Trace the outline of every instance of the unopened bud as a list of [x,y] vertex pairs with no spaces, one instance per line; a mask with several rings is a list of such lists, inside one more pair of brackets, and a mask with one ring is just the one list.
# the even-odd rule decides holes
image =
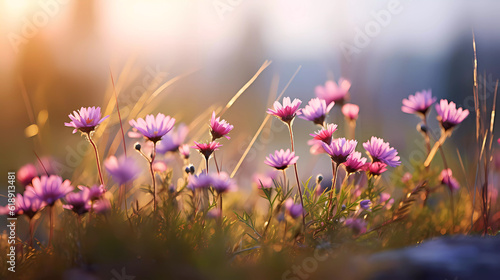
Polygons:
[[322,182],[323,178],[324,177],[320,174],[318,174],[316,178],[316,183],[319,184]]
[[427,126],[422,123],[419,123],[417,126],[417,130],[424,133],[427,133],[428,129],[427,130]]
[[137,142],[137,143],[134,144],[134,148],[138,151],[142,150],[141,149],[141,144]]

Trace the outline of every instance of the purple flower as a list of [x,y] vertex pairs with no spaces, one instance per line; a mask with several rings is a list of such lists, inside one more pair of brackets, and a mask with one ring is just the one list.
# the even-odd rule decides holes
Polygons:
[[24,214],[30,218],[30,219],[45,206],[45,203],[37,197],[37,196],[34,192],[30,190],[26,190],[23,195],[22,195],[18,193],[16,199],[16,209]]
[[220,194],[223,193],[236,190],[237,187],[233,179],[229,177],[229,175],[225,172],[222,172],[211,175],[212,179],[211,185],[216,192]]
[[118,158],[114,156],[109,156],[104,162],[105,168],[112,177],[114,181],[121,185],[133,180],[139,175],[140,170],[136,163],[136,162],[133,158],[122,156]]
[[306,120],[311,121],[314,123],[323,126],[326,116],[334,105],[336,102],[331,102],[328,106],[325,101],[325,100],[317,98],[312,98],[309,102],[305,107],[305,108],[300,110],[301,113],[299,117]]
[[383,192],[381,193],[380,194],[380,202],[381,204],[389,200],[391,196],[389,193]]
[[74,188],[69,180],[65,180],[64,183],[60,176],[52,175],[48,176],[43,176],[39,177],[35,177],[32,182],[32,187],[28,186],[25,191],[33,191],[38,198],[46,203],[50,206],[54,205],[55,202],[66,195],[67,193],[71,192]]
[[350,120],[351,121],[357,120],[359,112],[359,106],[355,104],[352,104],[348,103],[342,106],[342,112],[346,119]]
[[385,163],[381,162],[374,162],[370,163],[366,163],[363,169],[372,175],[380,175],[386,171],[387,171],[387,166]]
[[361,200],[359,204],[362,209],[366,210],[370,209],[371,205],[372,207],[372,202],[368,199],[364,200]]
[[357,140],[347,140],[344,138],[333,139],[330,144],[322,143],[323,147],[326,152],[331,158],[335,163],[340,164],[346,162],[348,156],[353,153],[355,149],[357,144]]
[[294,219],[295,219],[301,216],[302,215],[304,210],[303,209],[302,205],[299,203],[298,204],[294,203],[292,199],[290,198],[289,198],[284,202],[285,209],[290,216]]
[[109,200],[105,198],[101,198],[94,203],[93,209],[96,213],[103,214],[104,214],[110,211],[111,209],[111,204]]
[[215,141],[214,141],[207,143],[199,143],[195,141],[194,140],[195,146],[192,146],[192,148],[199,150],[200,153],[207,159],[211,156],[214,151],[218,150],[218,148],[222,146],[221,144]]
[[156,148],[158,153],[165,154],[163,153],[170,152],[174,152],[178,151],[179,147],[183,144],[186,138],[189,131],[189,129],[186,125],[182,124],[179,125],[179,126],[175,128],[169,133],[164,136],[161,141],[158,142]]
[[452,175],[452,170],[448,168],[449,169],[446,169],[442,170],[439,177],[442,183],[443,184],[449,187],[450,191],[455,191],[459,189],[460,188],[460,184],[458,182]]
[[279,118],[284,122],[288,124],[292,122],[296,115],[300,114],[299,106],[300,106],[302,102],[298,99],[294,99],[292,103],[289,97],[284,97],[283,100],[283,105],[282,105],[277,101],[274,102],[274,109],[268,109],[267,113],[275,116]]
[[165,115],[161,113],[157,113],[156,119],[153,115],[147,115],[145,119],[140,118],[136,120],[130,120],[129,124],[136,129],[145,137],[151,141],[155,143],[163,138],[163,136],[169,132],[173,128],[175,121],[175,119]]
[[406,99],[402,100],[403,105],[401,109],[404,112],[410,114],[420,114],[425,115],[428,111],[431,105],[436,101],[436,97],[432,97],[432,93],[430,89],[428,90],[424,90],[421,92],[416,92],[415,95],[411,95]]
[[332,136],[335,131],[337,130],[337,125],[335,124],[327,124],[326,127],[325,127],[318,131],[313,134],[309,134],[316,140],[319,140],[327,144],[330,144],[332,140]]
[[89,196],[90,192],[89,188],[84,187],[78,192],[72,192],[67,194],[65,198],[67,204],[63,205],[63,209],[64,208],[72,211],[79,215],[82,215],[86,213],[90,210],[91,206],[91,201]]
[[318,85],[315,89],[316,96],[321,99],[325,100],[328,105],[332,102],[342,102],[346,97],[351,86],[351,82],[347,80],[340,77],[338,84],[333,81],[327,81],[324,86]]
[[394,167],[398,166],[402,163],[399,160],[398,152],[394,148],[389,146],[389,143],[383,141],[383,139],[372,136],[370,140],[364,143],[363,142],[363,146],[367,152],[374,162],[379,161],[383,162],[389,166]]
[[188,159],[190,155],[190,146],[188,144],[184,144],[180,146],[179,147],[179,153],[186,159]]
[[80,185],[79,187],[78,185],[78,189],[82,190],[84,189],[88,189],[89,191],[89,199],[92,201],[98,200],[99,199],[105,194],[106,190],[107,189],[103,186],[105,185],[95,185],[91,187],[88,188]]
[[362,219],[350,218],[349,218],[344,221],[345,226],[351,228],[356,235],[365,233],[366,231],[366,221]]
[[208,174],[204,173],[202,173],[198,175],[189,175],[189,182],[187,186],[188,188],[192,190],[209,188],[212,184],[212,176]]
[[440,122],[444,130],[448,130],[454,127],[462,122],[469,114],[469,110],[464,110],[461,108],[456,109],[456,104],[453,102],[449,102],[443,98],[438,105],[436,103],[436,110],[438,114],[437,118]]
[[288,149],[286,151],[282,149],[281,149],[280,151],[276,150],[274,154],[270,154],[266,159],[264,163],[278,170],[283,170],[287,168],[288,166],[296,163],[299,157],[294,155],[296,154]]
[[16,175],[17,176],[17,180],[24,186],[28,185],[32,182],[33,178],[37,177],[38,173],[36,167],[32,164],[26,164],[19,169]]
[[230,139],[230,137],[226,135],[235,127],[231,125],[224,120],[220,120],[220,117],[215,118],[215,112],[214,110],[210,123],[210,132],[212,136],[212,141],[222,137],[227,137],[225,138]]
[[363,157],[361,157],[361,153],[359,152],[354,152],[348,156],[346,161],[344,163],[345,168],[348,173],[353,173],[359,171],[365,164],[367,159]]
[[74,127],[73,133],[75,133],[79,130],[85,133],[89,133],[95,130],[95,127],[101,123],[110,116],[108,115],[101,119],[101,107],[81,107],[81,109],[73,112],[73,114],[68,115],[72,122],[66,123],[65,122],[65,126],[70,127]]

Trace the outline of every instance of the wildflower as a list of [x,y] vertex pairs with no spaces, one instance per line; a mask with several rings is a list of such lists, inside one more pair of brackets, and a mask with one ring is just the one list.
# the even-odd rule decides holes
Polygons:
[[385,163],[381,162],[373,162],[369,163],[366,163],[363,169],[372,175],[381,175],[383,172],[387,171],[387,166]]
[[359,204],[362,209],[366,210],[370,209],[371,205],[372,207],[372,202],[368,199],[364,200],[361,200]]
[[230,137],[226,135],[235,127],[231,125],[224,120],[220,120],[220,117],[215,118],[215,112],[214,110],[210,123],[210,132],[212,136],[212,141],[222,137],[227,137],[225,138],[230,139]]
[[318,131],[313,134],[309,134],[316,140],[319,140],[329,145],[331,143],[333,134],[337,129],[337,125],[335,124],[327,124],[326,127],[325,127]]
[[415,95],[410,95],[407,99],[403,99],[402,103],[403,103],[401,110],[406,113],[411,114],[420,114],[424,116],[426,115],[431,105],[436,101],[436,97],[432,97],[432,93],[430,89],[428,90],[424,90],[420,92],[416,92]]
[[110,211],[111,209],[111,204],[109,200],[105,198],[101,198],[94,203],[93,209],[96,213],[100,214],[104,214]]
[[353,173],[358,171],[363,167],[366,162],[367,159],[363,157],[362,159],[361,154],[360,152],[354,152],[348,156],[346,161],[344,163],[345,168],[348,173]]
[[[106,190],[107,189],[103,186],[105,185],[95,185],[93,186],[88,188],[89,192],[89,199],[92,201],[98,200],[99,199],[105,194]],[[78,186],[78,189],[82,190],[87,187],[83,186]]]
[[79,215],[82,215],[86,213],[90,210],[91,206],[91,201],[89,196],[90,192],[90,190],[89,189],[84,187],[78,192],[72,192],[67,194],[65,198],[67,204],[63,205],[63,209],[64,208],[72,211]]
[[460,108],[456,109],[456,104],[453,102],[449,102],[443,98],[436,106],[436,110],[438,114],[437,120],[438,119],[442,127],[445,131],[451,129],[462,122],[469,114],[469,110]]
[[221,210],[218,208],[214,208],[210,209],[207,213],[207,217],[211,219],[217,219],[221,218],[222,214]]
[[153,170],[156,172],[165,172],[167,169],[168,168],[166,163],[163,161],[155,161],[153,164]]
[[296,115],[300,114],[299,106],[300,106],[302,102],[298,99],[294,99],[292,103],[289,97],[284,97],[283,100],[283,105],[282,105],[277,101],[274,102],[273,109],[268,109],[267,113],[275,116],[281,119],[284,123],[289,124],[292,122]]
[[345,220],[344,225],[347,227],[351,228],[356,235],[362,234],[366,232],[366,221],[362,219],[350,218],[349,218]]
[[229,175],[225,172],[222,172],[211,175],[212,179],[211,180],[211,184],[213,188],[217,193],[221,194],[229,191],[233,191],[236,190],[236,185],[233,179],[229,177]]
[[114,156],[110,156],[105,160],[104,165],[109,174],[111,175],[114,181],[121,185],[133,180],[139,175],[140,170],[133,158],[122,156],[118,158]]
[[374,162],[380,161],[391,167],[395,167],[401,164],[399,160],[398,152],[394,148],[389,146],[389,143],[383,141],[383,139],[372,136],[370,140],[364,143],[363,142],[363,146],[367,152]]
[[275,155],[271,154],[267,157],[266,156],[265,164],[266,164],[278,170],[282,170],[286,169],[289,165],[292,165],[296,163],[299,157],[295,156],[295,152],[291,152],[288,148],[285,152],[282,148],[280,151],[276,150],[274,154]]
[[452,170],[448,168],[449,169],[444,169],[440,174],[439,178],[441,181],[441,183],[449,187],[450,191],[455,191],[459,189],[460,187],[459,183],[458,182],[452,175]]
[[190,148],[188,144],[184,144],[180,146],[179,147],[179,153],[185,158],[183,159],[188,159],[190,155],[190,150],[189,150]]
[[407,183],[412,180],[412,174],[410,172],[406,172],[401,179],[402,182],[406,184]]
[[197,175],[189,175],[189,182],[187,186],[190,189],[194,191],[194,190],[199,189],[204,189],[208,188],[212,185],[213,179],[212,181],[212,176],[204,172],[196,176]]
[[71,192],[74,188],[69,180],[65,180],[64,183],[60,176],[52,175],[48,176],[44,176],[39,177],[35,177],[32,182],[32,186],[33,187],[29,186],[25,189],[28,190],[33,191],[38,198],[46,203],[50,206],[54,205],[55,202],[66,195],[67,193]]
[[252,178],[252,181],[257,185],[259,189],[269,189],[273,187],[274,185],[274,180],[277,178],[278,172],[274,170],[270,171],[272,172],[268,172],[265,174],[254,174]]
[[200,153],[204,156],[207,161],[214,151],[218,150],[218,148],[222,146],[221,144],[215,141],[214,141],[207,143],[199,143],[195,141],[194,140],[195,146],[193,146],[190,148],[198,149]]
[[18,181],[24,186],[28,185],[32,182],[33,178],[37,177],[38,173],[36,167],[32,164],[26,164],[19,169],[16,174],[17,178]]
[[169,152],[174,152],[178,151],[180,147],[184,142],[186,138],[189,131],[189,129],[186,125],[182,124],[181,124],[176,128],[174,128],[171,132],[166,134],[162,139],[162,140],[157,143],[157,152],[161,153],[162,154]]
[[341,102],[345,100],[349,90],[351,86],[351,82],[345,79],[340,78],[338,84],[333,81],[327,81],[324,87],[320,85],[316,86],[315,91],[316,96],[321,99],[325,100],[327,104],[334,102]]
[[334,105],[336,102],[331,102],[328,106],[324,99],[314,98],[309,101],[308,105],[306,105],[304,109],[300,110],[301,114],[299,117],[306,120],[311,121],[314,123],[323,126],[326,116]]
[[73,114],[68,115],[72,122],[66,123],[65,122],[65,126],[70,127],[74,127],[73,133],[75,133],[79,130],[85,133],[89,133],[95,130],[96,126],[103,122],[103,121],[109,117],[109,115],[101,119],[101,107],[89,107],[85,108],[83,106],[80,110],[72,112]]
[[168,133],[174,127],[175,119],[165,115],[159,112],[156,117],[152,115],[147,115],[145,119],[140,118],[136,120],[130,120],[130,125],[136,129],[145,137],[154,143],[155,143],[162,139],[164,135]]
[[355,149],[357,144],[357,140],[347,140],[344,138],[334,139],[328,146],[326,143],[322,143],[323,147],[328,155],[330,155],[331,159],[338,164],[344,163],[349,155],[353,153]]
[[21,212],[30,218],[30,219],[44,207],[45,205],[44,201],[40,200],[33,191],[29,190],[25,191],[23,195],[22,195],[18,193],[16,197],[16,209],[20,212]]
[[290,216],[294,219],[295,219],[301,216],[302,215],[304,210],[303,209],[302,205],[299,203],[298,204],[294,203],[292,199],[290,198],[289,198],[284,202],[285,209]]
[[391,196],[390,194],[386,192],[382,192],[381,194],[380,192],[380,202],[381,204],[389,200]]
[[342,112],[346,119],[350,121],[354,121],[357,120],[359,112],[359,106],[355,104],[346,103],[348,104],[343,105],[342,110]]

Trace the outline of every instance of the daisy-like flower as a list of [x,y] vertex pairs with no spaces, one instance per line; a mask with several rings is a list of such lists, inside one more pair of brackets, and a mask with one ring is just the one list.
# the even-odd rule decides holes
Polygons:
[[302,102],[298,99],[294,99],[292,103],[289,97],[284,97],[283,100],[283,105],[281,104],[277,101],[274,102],[273,109],[268,109],[267,113],[275,116],[279,118],[284,122],[289,125],[292,122],[296,115],[300,114],[299,106],[300,106]]
[[16,174],[18,182],[19,181],[24,186],[28,185],[32,182],[33,178],[37,177],[38,175],[37,169],[36,169],[35,165],[31,164],[26,164],[19,169]]
[[[105,185],[95,185],[91,187],[88,187],[89,192],[89,199],[92,201],[98,200],[99,199],[105,194],[106,190],[107,189],[103,186]],[[78,186],[78,189],[82,190],[87,187],[83,186],[79,185],[81,186]]]
[[173,127],[175,123],[175,119],[165,115],[161,113],[157,113],[156,119],[154,115],[147,115],[145,119],[139,118],[137,120],[130,120],[129,124],[136,129],[145,137],[154,143],[155,143],[162,139],[164,135],[168,133]]
[[329,145],[323,142],[322,144],[324,149],[334,162],[338,164],[345,163],[349,155],[353,153],[355,149],[357,144],[357,140],[347,140],[344,138],[333,139]]
[[449,102],[443,98],[438,105],[436,103],[436,110],[438,114],[437,118],[440,122],[443,129],[447,130],[451,129],[462,122],[469,114],[469,110],[461,108],[457,108],[455,102]]
[[189,129],[185,124],[180,124],[178,127],[174,128],[171,132],[166,134],[162,139],[162,140],[158,142],[156,148],[158,153],[163,154],[167,152],[174,152],[178,151],[179,147],[183,144],[187,136]]
[[338,84],[333,81],[327,81],[324,86],[318,85],[315,89],[315,93],[318,98],[325,100],[328,105],[332,102],[340,102],[344,101],[346,97],[351,86],[351,82],[345,79],[340,78]]
[[301,118],[322,126],[324,123],[326,116],[334,105],[336,102],[331,102],[328,106],[325,101],[325,100],[317,98],[312,98],[309,102],[305,107],[305,108],[300,110],[301,114],[298,116]]
[[66,123],[65,122],[65,126],[70,127],[74,127],[73,133],[75,133],[79,130],[85,133],[89,133],[95,130],[96,126],[103,122],[103,121],[109,117],[109,115],[101,119],[101,107],[88,107],[87,108],[83,107],[79,110],[73,112],[73,114],[68,115],[72,122]]
[[457,180],[453,177],[452,172],[452,170],[448,168],[449,169],[444,169],[440,174],[439,178],[441,181],[441,183],[449,187],[450,191],[455,191],[459,189],[460,187],[460,185]]
[[271,154],[267,157],[266,156],[265,164],[266,164],[278,170],[282,170],[286,169],[289,165],[292,165],[296,163],[299,157],[294,155],[296,154],[288,149],[286,151],[282,149],[281,149],[280,151],[276,150],[274,154],[275,155]]
[[318,131],[313,134],[309,134],[316,140],[319,140],[327,144],[330,144],[332,140],[332,136],[333,134],[337,129],[337,125],[335,124],[327,124],[326,127],[325,127]]
[[139,175],[140,169],[137,165],[135,160],[133,158],[122,156],[118,158],[114,156],[109,156],[104,162],[105,168],[112,177],[114,181],[121,185],[133,180]]
[[72,192],[67,194],[65,198],[66,204],[62,206],[64,208],[72,211],[79,215],[82,215],[86,213],[90,210],[91,206],[91,201],[89,196],[90,192],[89,188],[84,187],[78,192]]
[[366,163],[364,167],[362,168],[370,174],[376,176],[380,175],[386,171],[387,171],[387,164],[380,162],[377,161],[377,162]]
[[186,159],[188,159],[190,155],[190,146],[188,144],[184,144],[180,146],[179,147],[179,153]]
[[354,173],[362,169],[362,168],[365,164],[367,159],[363,157],[361,157],[361,153],[359,152],[354,152],[348,156],[346,161],[344,163],[345,168],[348,173]]
[[213,180],[211,175],[204,172],[197,175],[189,175],[189,182],[187,186],[190,189],[194,191],[194,190],[199,189],[204,189],[209,188],[212,184]]
[[16,206],[17,210],[21,212],[30,218],[30,219],[44,207],[45,205],[44,201],[40,200],[33,191],[29,190],[25,191],[23,195],[22,195],[18,193],[16,199]]
[[218,148],[222,146],[221,144],[215,141],[214,141],[207,143],[199,143],[195,141],[194,140],[195,146],[190,147],[196,149],[204,156],[207,161],[214,151],[218,150]]
[[217,193],[221,194],[230,191],[235,191],[237,187],[233,179],[229,177],[229,175],[225,172],[219,172],[221,173],[212,174],[212,180],[211,184],[213,188]]
[[298,218],[298,217],[302,216],[304,210],[303,209],[302,205],[299,203],[295,204],[291,198],[288,198],[285,202],[284,204],[286,212],[294,219]]
[[357,120],[359,112],[359,106],[355,104],[348,103],[342,106],[342,112],[346,119],[352,121]]
[[426,115],[431,105],[436,102],[437,98],[436,97],[432,97],[432,93],[430,89],[428,90],[424,90],[420,92],[416,92],[415,95],[410,95],[407,99],[403,99],[402,103],[403,105],[401,109],[404,112],[410,114],[417,114]]
[[388,142],[384,142],[383,139],[372,136],[371,139],[364,143],[363,142],[363,146],[367,152],[370,157],[371,157],[373,162],[379,161],[384,163],[389,166],[394,167],[399,166],[401,163],[398,154],[397,150],[390,146]]
[[210,125],[210,132],[212,137],[212,141],[213,141],[222,137],[227,137],[225,138],[230,139],[230,137],[226,135],[235,127],[224,120],[220,120],[220,117],[215,118],[215,111],[214,111],[211,118]]
[[28,186],[25,191],[33,191],[37,197],[51,207],[58,200],[63,197],[74,189],[69,180],[65,180],[64,183],[60,176],[53,175],[47,176],[43,176],[34,178],[32,182],[32,186]]

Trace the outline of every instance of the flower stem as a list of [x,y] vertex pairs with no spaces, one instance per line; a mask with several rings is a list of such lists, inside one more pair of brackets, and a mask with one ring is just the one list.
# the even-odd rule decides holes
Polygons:
[[204,158],[206,159],[205,164],[206,162],[206,173],[208,176],[209,168],[209,157]]
[[53,232],[54,228],[54,210],[53,205],[50,205],[49,208],[49,242],[49,246],[47,247],[52,247]]
[[332,160],[332,184],[331,189],[329,194],[328,213],[327,218],[330,219],[332,211],[333,211],[333,195],[336,190],[335,191],[336,185],[337,166],[338,167],[336,163]]
[[[294,169],[295,173],[296,181],[298,187],[298,191],[300,198],[302,209],[304,209],[304,206],[302,192],[299,179],[298,172],[297,163],[294,164]],[[291,123],[288,123],[289,133],[290,135],[292,152],[295,152],[294,145],[294,140],[292,127]],[[304,234],[306,229],[305,226],[305,214],[303,210],[302,213],[302,218]]]
[[430,139],[429,134],[427,123],[427,115],[424,115],[422,118],[423,123],[426,129],[428,129],[424,132],[421,133],[425,136],[424,137],[427,151],[427,155],[429,155],[431,151]]
[[426,167],[430,166],[430,164],[439,148],[442,146],[446,139],[449,135],[449,133],[443,130],[443,131],[439,140],[435,143],[426,160],[424,163],[425,168]]
[[355,139],[355,132],[356,124],[356,120],[352,120],[348,122],[349,124],[349,135],[350,139]]
[[150,163],[150,171],[152,179],[153,191],[153,209],[155,213],[156,211],[157,206],[156,195],[156,185],[154,171],[153,166],[156,155],[156,142],[154,142],[153,145],[153,150]]
[[100,184],[103,185],[104,185],[103,178],[101,170],[100,162],[98,152],[98,150],[96,145],[92,139],[91,134],[89,133],[87,133],[87,137],[92,146],[93,146],[95,154],[97,167],[99,176]]
[[33,218],[30,218],[29,221],[29,232],[30,236],[29,245],[32,249],[33,247],[33,243],[34,227],[34,222]]

